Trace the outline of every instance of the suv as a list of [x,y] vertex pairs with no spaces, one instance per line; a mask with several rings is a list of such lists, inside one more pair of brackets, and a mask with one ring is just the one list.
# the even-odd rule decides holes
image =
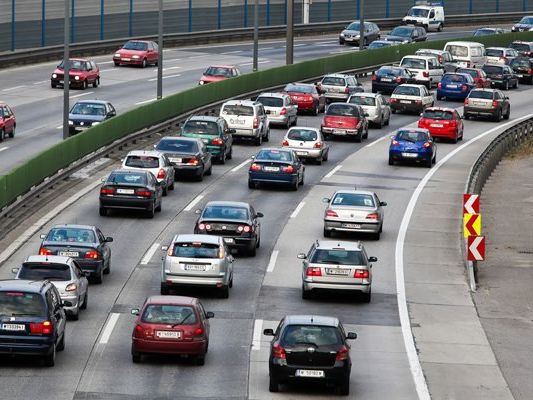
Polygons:
[[488,117],[498,122],[503,118],[508,120],[510,116],[510,105],[509,98],[502,91],[495,89],[473,89],[464,102],[464,119],[467,120],[473,117]]
[[62,302],[58,291],[50,281],[0,280],[0,354],[7,355],[35,355],[43,357],[44,365],[52,367],[55,363],[56,351],[64,351],[65,343],[65,334],[66,316],[62,305],[73,306],[70,302],[64,301]]
[[388,126],[390,121],[391,110],[387,99],[378,93],[356,93],[348,99],[347,103],[360,105],[365,113],[367,114],[367,121],[380,129],[385,125]]
[[365,303],[371,302],[372,263],[377,261],[377,257],[368,257],[364,245],[360,242],[336,241],[317,241],[311,247],[307,254],[303,253],[298,254],[298,258],[303,260],[302,277],[302,299],[309,299],[315,290],[343,290],[360,292]]
[[441,80],[444,73],[444,67],[439,62],[436,55],[426,56],[407,56],[403,57],[399,65],[407,69],[414,74],[413,76],[415,83],[424,85],[430,90],[432,86],[436,86]]
[[169,190],[174,190],[175,186],[175,178],[174,167],[166,155],[158,151],[135,150],[129,152],[123,160],[122,167],[124,169],[138,169],[150,171],[161,185],[163,190],[163,196],[167,195]]
[[336,74],[328,74],[330,75],[325,75],[321,81],[317,83],[317,86],[325,96],[326,102],[339,101],[347,101],[351,94],[365,91],[354,75]]
[[515,49],[522,56],[528,57],[531,58],[533,57],[533,42],[518,41],[514,41],[508,46],[511,48]]
[[327,384],[335,384],[340,395],[348,395],[349,391],[351,367],[350,346],[347,341],[357,339],[357,334],[353,332],[346,333],[340,321],[334,317],[314,315],[293,315],[283,317],[276,330],[266,328],[263,332],[264,336],[273,336],[270,346],[269,367],[269,392],[278,392],[280,383],[291,381],[315,381],[319,380]]
[[228,124],[228,127],[235,130],[233,136],[253,139],[256,145],[261,145],[263,141],[269,142],[269,121],[263,105],[258,102],[246,100],[230,100],[222,105],[220,112],[220,116],[224,118]]
[[[91,83],[95,89],[100,83],[100,69],[94,61],[83,59],[69,59],[69,76],[70,86],[86,89]],[[63,86],[64,82],[64,71],[63,60],[55,69],[51,76],[51,87],[55,88],[59,85]]]
[[482,68],[485,73],[490,80],[493,88],[499,88],[504,90],[508,90],[512,88],[518,89],[519,79],[511,67],[507,65],[495,64],[485,64]]
[[14,137],[16,128],[16,121],[14,113],[11,109],[6,103],[0,102],[0,142],[4,140],[4,138],[8,136],[12,139]]
[[438,62],[443,65],[445,72],[455,72],[458,67],[458,63],[454,61],[452,56],[450,52],[442,50],[434,49],[420,49],[416,51],[415,55],[433,56],[437,57]]

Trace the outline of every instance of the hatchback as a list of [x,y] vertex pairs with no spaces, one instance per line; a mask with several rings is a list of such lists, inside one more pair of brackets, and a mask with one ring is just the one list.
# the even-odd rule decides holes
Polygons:
[[264,329],[263,335],[273,337],[270,344],[269,367],[269,392],[278,392],[282,383],[288,383],[293,381],[310,382],[322,382],[326,384],[335,386],[340,395],[349,395],[351,369],[352,365],[350,354],[351,345],[347,341],[357,339],[357,334],[353,332],[345,332],[343,325],[337,318],[317,315],[292,315],[283,317],[276,329]]
[[115,66],[126,65],[135,65],[144,68],[150,65],[158,66],[158,61],[159,53],[158,44],[152,41],[140,40],[129,40],[114,54],[113,61]]
[[300,185],[304,184],[305,167],[294,151],[290,149],[280,148],[267,148],[260,151],[253,157],[253,161],[249,168],[248,177],[248,188],[255,189],[261,184],[279,184],[289,186],[292,190],[296,191]]
[[212,175],[212,155],[208,150],[207,146],[201,139],[193,137],[175,137],[167,136],[162,138],[154,147],[157,151],[161,152],[167,157],[174,169],[175,178],[180,178],[186,176],[191,176],[202,182],[205,175]]
[[388,100],[380,94],[368,93],[357,93],[350,96],[347,103],[360,105],[364,112],[368,121],[374,126],[380,129],[384,126],[388,126],[390,121],[391,111]]
[[316,85],[301,83],[292,83],[285,86],[283,92],[288,94],[298,107],[298,112],[310,112],[315,116],[324,111],[326,102],[324,94]]
[[4,140],[4,138],[8,137],[12,138],[15,136],[16,126],[16,120],[14,112],[12,110],[6,103],[0,102],[0,142]]
[[207,68],[204,72],[202,76],[199,81],[199,85],[202,85],[214,82],[220,81],[239,76],[240,74],[239,69],[234,66],[226,65],[214,65]]
[[492,87],[507,90],[510,88],[518,88],[519,80],[518,76],[515,73],[510,66],[506,65],[492,64],[486,64],[482,67],[487,76],[491,81]]
[[122,168],[126,170],[136,170],[134,169],[150,171],[161,185],[163,190],[163,196],[167,196],[169,190],[174,190],[175,186],[175,177],[174,168],[170,161],[163,153],[157,151],[135,150],[129,152],[122,162]]
[[422,41],[427,41],[427,34],[426,30],[422,27],[415,26],[409,25],[405,26],[397,26],[386,36],[385,40],[390,41],[402,43],[410,43]]
[[392,114],[398,111],[405,112],[412,112],[420,114],[425,108],[434,106],[434,99],[433,95],[424,85],[403,84],[395,88],[389,100]]
[[445,139],[450,140],[454,143],[463,139],[464,124],[460,115],[455,109],[451,108],[432,107],[425,110],[418,122],[418,127],[428,129],[431,135],[435,139]]
[[518,51],[521,56],[532,58],[533,56],[533,42],[519,41],[514,41],[508,46]]
[[441,80],[444,73],[445,73],[444,66],[438,62],[437,55],[412,55],[403,57],[399,65],[409,70],[409,72],[413,74],[414,83],[425,85],[429,89],[438,84]]
[[463,100],[467,97],[471,90],[475,88],[476,84],[470,74],[462,73],[445,73],[437,88],[437,101],[445,98],[448,100],[453,100],[458,99]]
[[533,59],[528,57],[521,56],[514,59],[510,62],[509,66],[512,68],[519,80],[521,82],[529,84],[533,84]]
[[269,124],[272,125],[282,125],[288,129],[291,126],[297,124],[298,116],[297,117],[298,109],[298,105],[288,94],[282,93],[262,93],[257,97],[256,101],[262,104],[268,116]]
[[473,117],[490,118],[497,122],[501,121],[503,119],[510,119],[510,106],[509,97],[499,90],[495,89],[476,89],[471,91],[471,92],[464,102],[464,119],[467,120]]
[[476,88],[491,88],[491,82],[485,73],[482,68],[459,68],[455,71],[458,73],[466,73],[470,75],[473,79],[476,86]]
[[424,55],[428,56],[429,55],[436,56],[439,64],[443,65],[445,72],[455,72],[458,67],[458,63],[454,61],[452,56],[450,52],[444,50],[432,49],[418,49],[415,54],[418,55]]
[[[339,35],[339,44],[349,44],[360,45],[360,33],[361,25],[360,21],[354,21],[347,26]],[[376,40],[380,39],[380,29],[376,24],[372,22],[364,21],[363,45],[366,46],[370,43]]]
[[399,129],[394,136],[391,136],[391,141],[389,149],[389,165],[394,165],[395,162],[403,162],[407,161],[411,162],[420,163],[429,168],[436,162],[437,150],[436,144],[427,129],[420,128],[404,129]]
[[270,136],[269,119],[264,107],[260,102],[245,100],[229,100],[223,104],[220,110],[220,117],[225,119],[229,127],[234,130],[233,136],[245,139],[250,139],[254,141],[255,145],[260,146],[263,141],[268,142]]
[[[95,62],[87,59],[69,59],[69,78],[70,86],[86,89],[91,83],[95,89],[100,83],[100,72],[99,68]],[[55,88],[60,85],[63,86],[64,82],[64,65],[62,60],[51,75],[51,87]]]
[[162,250],[166,251],[166,255],[163,261],[161,279],[161,295],[167,295],[171,289],[190,286],[202,286],[218,288],[223,298],[229,298],[229,289],[233,284],[233,265],[234,259],[221,236],[198,234],[181,234],[175,236],[168,246],[163,246]]
[[414,79],[413,74],[403,67],[385,66],[381,66],[371,77],[372,85],[372,93],[376,93],[380,92],[384,94],[391,94],[397,86],[407,83],[414,83]]
[[114,107],[110,102],[101,100],[83,100],[75,103],[69,112],[69,134],[73,135],[89,128],[95,126],[108,119],[116,116],[116,111]]
[[510,61],[519,55],[518,51],[512,48],[496,47],[486,47],[487,64],[509,64]]
[[356,104],[340,103],[331,103],[328,107],[321,123],[321,131],[325,138],[327,139],[332,136],[337,136],[353,138],[358,142],[368,138],[368,121],[366,118],[366,114],[361,106]]
[[320,164],[324,161],[328,161],[330,145],[324,140],[321,131],[315,128],[303,127],[291,127],[286,134],[282,142],[282,146],[293,150],[300,159],[309,160],[313,160]]
[[201,139],[205,144],[209,153],[221,164],[225,164],[227,159],[232,159],[233,139],[232,135],[236,130],[229,128],[228,124],[224,118],[215,116],[205,116],[197,115],[189,118],[183,125],[181,129],[181,136],[186,137],[191,137]]
[[321,81],[317,83],[317,86],[324,95],[326,99],[326,102],[339,101],[345,101],[349,98],[351,94],[365,91],[364,90],[359,82],[358,82],[356,77],[352,75],[340,74],[329,74],[324,76]]
[[189,357],[193,357],[198,365],[204,365],[209,343],[210,326],[208,319],[214,317],[214,313],[205,311],[199,299],[190,297],[174,296],[152,296],[146,299],[141,309],[132,309],[131,313],[137,316],[133,330],[131,351],[133,363],[140,363],[144,354],[162,354],[183,355]]

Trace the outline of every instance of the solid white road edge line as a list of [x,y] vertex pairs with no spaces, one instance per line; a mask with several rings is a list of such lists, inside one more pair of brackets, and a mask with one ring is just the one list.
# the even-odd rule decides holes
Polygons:
[[262,319],[256,319],[254,323],[253,336],[252,343],[252,347],[251,349],[256,351],[260,350],[261,344],[261,340],[263,321]]
[[230,172],[235,172],[242,168],[243,167],[247,164],[250,163],[250,160],[246,159],[248,160],[243,161],[242,163],[230,170]]
[[101,335],[99,343],[102,344],[107,344],[110,338],[112,332],[119,318],[120,314],[118,313],[111,313],[108,320],[106,325]]
[[266,272],[273,272],[277,259],[279,252],[278,250],[273,250],[268,264]]
[[151,247],[148,250],[143,257],[140,262],[141,265],[147,265],[150,261],[159,247],[160,245],[160,243],[153,243]]
[[2,147],[1,149],[0,147],[0,152],[7,150],[9,147]]
[[390,137],[387,135],[386,135],[366,145],[365,148],[368,148],[373,146],[379,142],[384,141],[382,140],[386,139]]
[[199,202],[201,201],[204,196],[203,195],[199,195],[193,199],[184,209],[184,211],[191,211],[194,206]]
[[342,168],[342,165],[337,165],[336,167],[332,169],[329,173],[324,176],[324,178],[330,178],[338,171]]
[[68,98],[72,99],[80,97],[89,95],[95,93],[93,92],[86,92],[84,93],[79,94],[77,95],[71,96]]
[[153,98],[151,99],[142,101],[135,103],[135,105],[139,105],[149,103],[157,100],[157,98]]
[[430,400],[431,398],[425,378],[414,342],[407,304],[405,287],[404,264],[403,260],[404,256],[404,249],[406,233],[416,204],[420,195],[431,178],[439,169],[442,166],[459,152],[482,138],[496,131],[524,120],[533,116],[533,114],[531,114],[503,124],[502,124],[483,133],[469,140],[449,153],[443,158],[422,178],[410,199],[400,226],[395,248],[395,262],[397,293],[397,299],[402,333],[411,371],[419,400]]
[[305,206],[305,202],[303,201],[301,202],[300,202],[296,208],[290,216],[291,220],[292,219],[296,218],[299,213],[304,206]]

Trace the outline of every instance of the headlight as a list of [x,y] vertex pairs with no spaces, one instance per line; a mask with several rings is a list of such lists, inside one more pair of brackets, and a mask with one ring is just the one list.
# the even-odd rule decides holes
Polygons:
[[79,80],[81,78],[79,76],[75,76],[74,78],[75,80]]
[[341,32],[340,35],[342,37],[344,37],[345,36],[344,32]]
[[201,79],[199,82],[200,85],[203,85],[204,83],[203,79],[202,81]]
[[53,73],[52,76],[52,78],[55,78],[53,79],[57,78],[57,74],[55,73]]
[[133,55],[132,58],[134,59],[138,59],[141,57],[137,55]]
[[408,40],[404,40],[402,43],[406,44],[410,42]]
[[68,121],[69,125],[74,125],[74,122],[71,120]]
[[120,58],[121,57],[120,53],[115,53],[114,57]]
[[92,125],[93,126],[100,124],[100,122],[96,121],[97,122],[93,122]]

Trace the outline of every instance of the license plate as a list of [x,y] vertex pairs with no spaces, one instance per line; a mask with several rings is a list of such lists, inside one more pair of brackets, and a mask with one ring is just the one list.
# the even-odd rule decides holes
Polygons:
[[121,59],[124,61],[129,61],[132,59],[128,58],[125,58],[125,57]]
[[347,133],[343,130],[334,129],[333,132],[333,134],[337,134],[344,135]]
[[224,242],[227,243],[235,243],[235,242],[234,238],[223,238]]
[[455,84],[449,84],[445,86],[448,88],[456,88],[459,86]]
[[69,251],[60,251],[59,254],[60,256],[73,257],[79,257],[79,252]]
[[411,104],[411,101],[407,100],[400,100],[400,103],[405,104]]
[[266,171],[273,172],[277,172],[281,169],[278,167],[265,166],[264,169]]
[[134,190],[132,189],[124,189],[118,188],[117,191],[118,194],[134,194]]
[[325,374],[323,370],[305,370],[297,369],[294,376],[301,377],[321,378],[325,378]]
[[25,329],[25,325],[23,324],[2,324],[1,327],[2,330],[9,331],[24,331]]
[[204,265],[186,264],[185,263],[184,268],[185,270],[192,271],[204,271],[206,270],[206,266]]
[[169,158],[170,161],[174,163],[180,163],[182,162],[182,158]]
[[180,339],[181,337],[181,332],[179,331],[156,331],[155,333],[157,338],[163,338]]
[[346,223],[341,225],[343,226],[341,227],[347,228],[360,229],[361,227],[361,225],[359,224],[354,224]]
[[64,82],[65,81],[61,80],[60,79],[59,84],[63,84]]
[[301,156],[306,155],[309,153],[307,152],[301,151],[297,151],[296,154]]
[[402,153],[402,156],[408,158],[415,158],[419,155],[415,153]]
[[381,81],[386,82],[392,82],[392,79],[390,78],[381,78]]
[[326,271],[328,275],[348,275],[350,271],[347,269],[341,269],[328,268]]
[[443,126],[442,124],[430,124],[431,127],[440,128],[444,127]]

